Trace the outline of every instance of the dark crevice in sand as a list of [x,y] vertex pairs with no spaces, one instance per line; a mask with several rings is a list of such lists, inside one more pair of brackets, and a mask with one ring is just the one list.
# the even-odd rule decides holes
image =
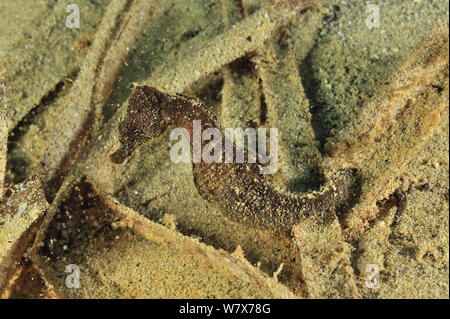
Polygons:
[[197,98],[203,102],[210,110],[217,114],[219,110],[222,99],[221,93],[223,86],[224,82],[222,76],[216,73],[211,76],[210,81],[198,83],[195,83],[192,88],[192,95],[190,91],[183,93],[191,97]]
[[72,189],[70,196],[66,201],[62,203],[54,219],[51,223],[40,252],[45,260],[52,261],[68,256],[80,263],[88,257],[84,253],[84,248],[87,243],[95,238],[100,237],[100,233],[107,238],[106,242],[112,239],[110,234],[114,232],[111,227],[111,223],[118,220],[106,207],[98,196],[94,192],[90,184],[83,180]]
[[12,174],[12,179],[11,183],[17,184],[23,181],[28,177],[24,169],[28,164],[26,160],[16,157],[12,157],[11,154],[15,148],[19,140],[21,140],[28,130],[29,126],[34,122],[36,118],[44,112],[48,106],[55,102],[66,91],[66,86],[70,83],[72,83],[77,76],[80,70],[77,68],[55,85],[53,89],[48,92],[34,108],[30,110],[28,114],[24,117],[21,120],[8,136],[8,169]]
[[267,118],[267,105],[264,93],[263,92],[262,79],[259,79],[259,89],[260,107],[260,125],[265,125]]
[[312,53],[318,46],[319,40],[317,37],[315,43],[302,63],[299,67],[299,72],[306,96],[310,103],[311,125],[318,141],[318,150],[324,155],[324,148],[327,138],[331,136],[330,128],[326,127],[326,122],[322,119],[321,115],[326,106],[325,103],[318,100],[320,87],[319,78],[315,76],[312,61],[313,60]]

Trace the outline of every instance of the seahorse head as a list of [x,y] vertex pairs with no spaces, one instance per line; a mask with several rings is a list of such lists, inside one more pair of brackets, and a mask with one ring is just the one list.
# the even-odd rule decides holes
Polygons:
[[167,107],[168,101],[167,96],[151,86],[137,86],[129,99],[126,115],[122,122],[119,125],[119,138],[121,145],[118,151],[111,156],[111,160],[116,163],[121,163],[139,146],[161,135],[167,129],[167,123],[161,113],[162,110]]

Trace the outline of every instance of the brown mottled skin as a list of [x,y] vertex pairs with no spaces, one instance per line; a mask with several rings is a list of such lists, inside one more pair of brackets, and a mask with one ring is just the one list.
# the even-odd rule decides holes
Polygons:
[[[257,228],[270,229],[288,229],[305,218],[335,206],[343,200],[349,193],[354,182],[351,170],[343,170],[338,172],[329,183],[316,192],[297,194],[281,191],[275,188],[263,178],[256,163],[201,163],[193,164],[196,187],[200,194],[207,200],[216,205],[223,215],[231,220]],[[144,86],[138,86],[130,98],[125,120],[119,124],[121,148],[110,158],[116,163],[120,163],[138,147],[148,141],[161,135],[169,126],[186,128],[190,132],[192,142],[193,126],[193,120],[201,120],[203,130],[209,127],[217,128],[225,135],[214,114],[209,111],[203,104],[189,97],[180,94],[174,95],[165,94],[152,87]],[[202,142],[202,148],[208,142]]]

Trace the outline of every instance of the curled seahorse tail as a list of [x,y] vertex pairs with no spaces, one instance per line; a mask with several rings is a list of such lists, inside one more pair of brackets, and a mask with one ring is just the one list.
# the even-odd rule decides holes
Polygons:
[[340,203],[351,194],[355,180],[355,173],[349,169],[338,171],[329,182],[317,191],[308,193],[298,194],[283,192],[275,188],[256,173],[239,166],[231,164],[226,170],[216,165],[197,167],[196,172],[196,185],[199,192],[205,199],[216,205],[223,215],[228,219],[256,228],[282,230],[290,230],[292,226],[317,213],[324,212]]
[[347,198],[352,195],[356,179],[356,175],[354,169],[342,169],[337,172],[330,180],[317,191],[300,194],[280,194],[291,198],[284,200],[291,203],[291,209],[287,209],[284,216],[278,216],[278,218],[272,221],[280,228],[290,229],[291,227],[316,214],[322,213],[339,205]]

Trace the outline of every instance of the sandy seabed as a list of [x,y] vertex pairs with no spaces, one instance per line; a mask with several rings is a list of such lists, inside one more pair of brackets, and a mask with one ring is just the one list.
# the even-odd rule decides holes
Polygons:
[[[371,1],[371,8],[364,1],[172,0],[161,2],[150,0],[76,0],[80,15],[80,28],[70,28],[72,10],[65,11],[72,1],[0,1],[0,231],[0,293],[3,298],[449,298],[449,193],[448,40],[449,0],[415,1]],[[278,173],[265,178],[281,192],[303,193],[317,190],[335,169],[349,167],[357,169],[359,178],[352,196],[343,204],[303,221],[287,233],[248,227],[244,222],[230,221],[197,190],[192,164],[173,164],[170,159],[169,133],[139,147],[123,164],[115,164],[108,158],[118,147],[118,125],[135,85],[146,84],[170,93],[183,93],[201,101],[215,114],[224,127],[277,127],[280,132]],[[68,283],[67,265],[75,265],[80,272],[79,288],[73,290]],[[407,200],[399,199],[398,189]],[[295,4],[307,9],[297,10]]]

